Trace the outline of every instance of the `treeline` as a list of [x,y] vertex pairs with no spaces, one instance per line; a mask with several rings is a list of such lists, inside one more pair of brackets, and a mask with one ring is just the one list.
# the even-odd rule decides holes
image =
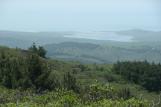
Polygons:
[[117,62],[113,67],[113,71],[120,75],[122,75],[125,79],[140,85],[144,87],[146,89],[150,91],[161,91],[161,64],[149,63],[147,61],[141,62],[137,61],[133,62],[126,61],[128,62]]

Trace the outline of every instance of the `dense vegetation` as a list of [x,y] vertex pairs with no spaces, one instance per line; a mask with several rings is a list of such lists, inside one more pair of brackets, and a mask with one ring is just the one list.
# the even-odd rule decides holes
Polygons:
[[150,91],[161,91],[161,66],[160,62],[159,64],[151,63],[153,64],[146,62],[148,61],[143,61],[145,62],[118,62],[116,65],[115,63],[113,69],[117,74],[121,75],[128,80],[137,84],[139,84],[143,86],[145,88]]
[[[159,92],[161,88],[155,87],[155,90],[149,90],[154,91],[153,93],[147,92],[141,86],[145,86],[139,83],[146,81],[139,80],[143,78],[136,78],[138,82],[134,82],[135,78],[131,80],[121,73],[128,74],[132,67],[136,68],[138,69],[130,72],[136,72],[143,70],[149,73],[146,75],[150,77],[150,70],[146,71],[148,69],[143,69],[138,66],[138,63],[143,65],[144,68],[144,62],[136,62],[136,64],[128,62],[129,66],[127,67],[123,64],[127,62],[118,63],[114,65],[101,65],[93,64],[83,65],[79,63],[73,62],[65,62],[54,60],[46,59],[44,54],[39,54],[45,52],[44,48],[37,47],[35,44],[27,50],[13,49],[6,48],[4,47],[0,47],[0,106],[11,107],[22,107],[26,106],[33,107],[45,107],[43,106],[52,107],[96,107],[100,106],[105,107],[143,107],[160,106],[157,100],[157,94],[155,94],[155,91]],[[151,68],[152,64],[147,63],[146,67]],[[123,69],[118,68],[121,66],[127,70],[125,73]],[[154,64],[159,69],[160,65]],[[160,75],[158,71],[155,75]],[[160,79],[157,78],[158,83],[159,84]],[[151,82],[151,84],[155,85],[155,82]],[[135,83],[129,83],[129,81],[133,82]],[[140,97],[142,93],[144,96]],[[155,100],[152,103],[151,100]]]

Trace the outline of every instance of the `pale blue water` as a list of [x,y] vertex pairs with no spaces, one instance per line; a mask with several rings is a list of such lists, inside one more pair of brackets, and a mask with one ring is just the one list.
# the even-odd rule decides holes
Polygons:
[[114,41],[127,42],[131,42],[133,38],[132,36],[122,35],[117,34],[114,32],[78,32],[72,35],[66,35],[63,37],[76,38],[82,38],[86,39],[101,40],[110,40]]

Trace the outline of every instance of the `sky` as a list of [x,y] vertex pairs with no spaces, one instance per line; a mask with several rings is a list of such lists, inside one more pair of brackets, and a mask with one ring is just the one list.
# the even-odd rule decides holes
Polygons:
[[161,30],[161,0],[0,0],[0,30],[24,31],[36,31],[34,32],[41,31],[101,31],[122,30],[134,29],[155,30]]

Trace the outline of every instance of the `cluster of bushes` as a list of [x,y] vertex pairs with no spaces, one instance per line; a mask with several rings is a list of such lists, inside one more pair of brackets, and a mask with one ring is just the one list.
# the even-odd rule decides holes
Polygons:
[[[24,56],[25,55],[22,55],[20,51],[10,50],[1,50],[0,53],[0,85],[4,86],[8,88],[16,89],[19,88],[26,89],[30,88],[35,89],[38,91],[49,90],[53,90],[57,88],[66,88],[70,90],[70,89],[77,90],[76,82],[75,78],[72,73],[65,72],[63,75],[65,79],[61,79],[56,76],[55,72],[51,68],[49,65],[50,65],[46,59],[44,59],[38,55],[34,53],[28,53]],[[13,52],[17,53],[15,54],[11,53]]]
[[161,91],[161,64],[149,63],[147,61],[141,62],[138,61],[134,62],[130,62],[126,61],[128,62],[117,62],[113,67],[113,71],[120,75],[121,75],[126,79],[137,84],[139,84],[143,86],[145,88],[150,91]]
[[[100,107],[98,106],[105,107],[151,107],[149,102],[145,101],[146,100],[137,99],[133,97],[129,97],[129,98],[125,100],[126,99],[116,97],[117,95],[112,87],[108,87],[103,85],[94,84],[94,85],[89,86],[89,91],[88,89],[87,93],[78,94],[71,90],[61,89],[56,89],[55,91],[45,92],[42,94],[35,94],[30,90],[23,91],[8,89],[0,87],[1,94],[0,99],[0,106],[11,107],[25,107],[23,106],[32,107]],[[115,99],[114,97],[115,95]]]

